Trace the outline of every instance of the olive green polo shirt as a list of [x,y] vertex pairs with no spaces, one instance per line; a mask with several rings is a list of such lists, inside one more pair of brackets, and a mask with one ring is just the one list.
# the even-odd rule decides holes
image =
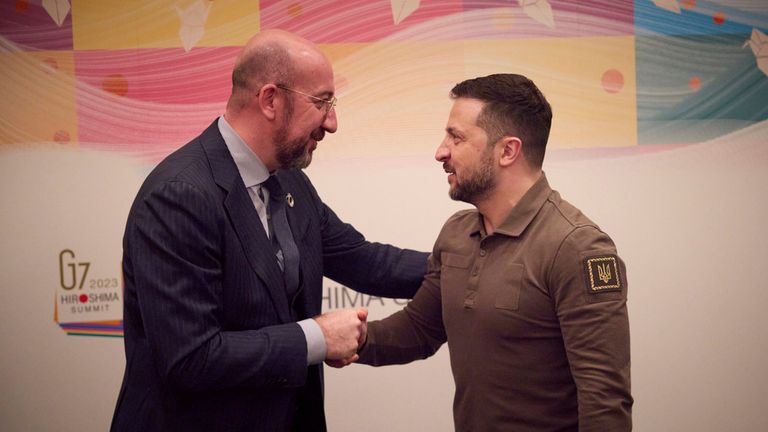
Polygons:
[[373,365],[400,364],[430,356],[447,340],[455,383],[454,420],[457,431],[618,431],[631,430],[630,349],[625,266],[609,236],[550,187],[543,173],[492,235],[486,235],[480,214],[475,210],[459,211],[445,223],[429,259],[428,272],[418,293],[405,309],[383,320],[369,324],[367,341],[360,354],[360,362]]

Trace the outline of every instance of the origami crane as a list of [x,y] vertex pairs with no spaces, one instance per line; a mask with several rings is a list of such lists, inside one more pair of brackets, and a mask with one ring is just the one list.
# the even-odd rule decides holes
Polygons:
[[394,23],[396,25],[409,16],[420,7],[420,0],[391,0],[391,6]]
[[205,25],[211,5],[210,1],[198,0],[183,10],[178,6],[175,7],[181,23],[179,34],[181,41],[186,52],[189,52],[203,36],[205,32]]
[[652,0],[655,5],[660,8],[679,14],[681,14],[681,10],[680,5],[678,0]]
[[550,28],[555,28],[555,22],[551,6],[548,0],[518,0],[519,4],[527,15],[536,21],[545,25]]
[[70,10],[70,4],[69,0],[42,0],[42,6],[51,17],[58,26],[61,27],[68,14]]
[[759,69],[768,75],[768,36],[757,29],[753,27],[751,38],[744,43],[743,47],[750,46],[755,56],[757,65]]

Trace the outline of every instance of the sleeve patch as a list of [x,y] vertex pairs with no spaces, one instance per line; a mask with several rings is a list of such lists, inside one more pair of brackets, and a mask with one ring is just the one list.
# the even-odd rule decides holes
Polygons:
[[621,284],[621,279],[618,270],[617,259],[615,255],[602,255],[604,256],[589,257],[584,260],[585,266],[585,272],[587,276],[587,288],[590,293],[597,293],[609,291],[619,291],[622,289]]

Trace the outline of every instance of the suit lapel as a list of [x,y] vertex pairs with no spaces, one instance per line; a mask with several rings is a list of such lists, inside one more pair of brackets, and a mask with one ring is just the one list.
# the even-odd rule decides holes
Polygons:
[[233,227],[243,247],[244,252],[248,261],[255,272],[264,283],[282,322],[291,322],[288,303],[285,293],[283,275],[278,265],[270,242],[260,225],[259,217],[240,177],[235,164],[218,129],[217,120],[211,125],[201,136],[201,143],[208,157],[215,182],[227,192],[224,202],[224,206],[228,214]]

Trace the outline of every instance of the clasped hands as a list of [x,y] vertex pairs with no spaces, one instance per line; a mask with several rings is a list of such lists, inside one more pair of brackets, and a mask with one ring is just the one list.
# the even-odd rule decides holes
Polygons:
[[314,318],[321,329],[325,338],[326,346],[326,356],[325,363],[332,367],[341,368],[354,362],[359,358],[357,352],[367,338],[367,320],[368,312],[366,308],[357,309],[347,309],[328,312]]

